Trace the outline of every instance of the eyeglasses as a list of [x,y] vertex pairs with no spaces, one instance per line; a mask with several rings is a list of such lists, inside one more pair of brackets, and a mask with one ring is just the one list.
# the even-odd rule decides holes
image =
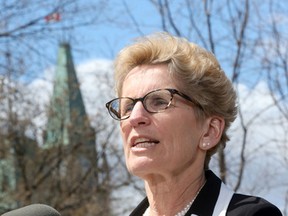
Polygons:
[[134,107],[137,102],[140,101],[142,102],[143,106],[147,112],[152,113],[157,113],[165,111],[171,104],[174,96],[176,94],[189,101],[201,107],[199,103],[194,100],[193,100],[188,96],[183,93],[182,93],[175,89],[171,89],[167,88],[168,89],[160,89],[154,90],[148,93],[144,96],[140,98],[135,98],[135,99],[128,97],[124,97],[116,98],[106,103],[106,109],[107,107],[109,113],[113,119],[121,121],[129,118]]

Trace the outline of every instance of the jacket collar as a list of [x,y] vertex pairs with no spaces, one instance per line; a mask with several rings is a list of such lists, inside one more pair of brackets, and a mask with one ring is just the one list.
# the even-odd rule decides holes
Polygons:
[[[217,201],[219,193],[221,186],[221,181],[211,170],[207,170],[205,173],[206,179],[207,180],[204,186],[196,198],[194,202],[186,214],[187,216],[194,215],[211,215],[213,214],[213,210]],[[148,200],[146,196],[142,201],[134,210],[130,215],[131,216],[136,216],[143,215],[146,210],[149,206]]]

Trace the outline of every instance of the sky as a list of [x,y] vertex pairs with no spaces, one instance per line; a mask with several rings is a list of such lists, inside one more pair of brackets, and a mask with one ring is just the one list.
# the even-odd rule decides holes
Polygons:
[[[112,78],[112,61],[120,50],[138,36],[151,33],[156,31],[160,31],[161,20],[156,11],[149,1],[141,0],[137,1],[131,0],[111,0],[106,12],[96,11],[104,18],[108,18],[113,21],[117,21],[117,25],[107,21],[103,22],[99,21],[96,25],[75,30],[70,30],[63,34],[58,35],[59,38],[66,38],[71,43],[73,55],[76,64],[78,77],[87,111],[92,120],[100,113],[106,112],[104,104],[114,96],[112,82],[105,82],[105,77],[108,72],[108,77]],[[248,135],[249,144],[246,150],[248,157],[247,170],[244,174],[244,185],[240,190],[244,192],[249,191],[254,191],[256,195],[261,195],[277,205],[281,208],[284,206],[285,194],[282,192],[288,189],[287,181],[288,177],[287,168],[287,162],[282,161],[278,156],[288,152],[284,145],[279,146],[279,143],[287,143],[286,137],[287,131],[284,130],[287,121],[283,120],[278,110],[274,107],[264,110],[268,106],[272,104],[271,98],[267,97],[269,93],[267,84],[263,82],[259,82],[252,90],[246,82],[240,82],[236,87],[239,93],[239,100],[243,109],[244,120],[252,129]],[[44,66],[37,76],[30,80],[29,85],[25,88],[31,100],[37,99],[34,103],[38,105],[38,108],[44,110],[47,106],[52,92],[53,68],[56,61],[58,44],[54,44],[48,51],[51,58],[50,64]],[[231,166],[237,164],[240,150],[239,145],[241,142],[242,132],[240,129],[240,119],[238,118],[231,129],[231,133],[232,137],[231,144],[227,146],[228,159]],[[41,113],[34,120],[35,124],[39,126],[38,137],[41,137],[41,130],[45,128],[46,118],[45,114]],[[24,106],[25,110],[21,111],[27,115],[36,113],[30,105]],[[225,30],[225,26],[218,26],[215,31],[220,32]],[[176,23],[182,28],[186,28],[185,21]],[[251,73],[246,73],[244,80],[251,80]],[[260,112],[260,116],[255,122],[252,118]],[[128,14],[123,5],[124,3],[131,10]],[[132,17],[135,18],[134,23],[129,21]],[[139,29],[135,27],[135,23],[142,27]],[[273,180],[270,183],[271,175],[274,175]],[[72,34],[80,34],[77,38]],[[231,180],[231,185],[234,179],[232,175]],[[237,171],[231,170],[232,174]],[[92,125],[97,123],[92,121]],[[262,177],[267,175],[267,179]],[[224,48],[226,44],[222,44]],[[255,152],[259,153],[255,156]]]
[[[59,38],[63,37],[68,39],[73,38],[75,33],[81,35],[81,40],[76,39],[72,42],[75,44],[75,57],[76,61],[86,61],[87,59],[100,58],[108,59],[112,60],[121,49],[139,36],[149,34],[156,31],[162,31],[159,24],[160,18],[157,14],[156,8],[151,5],[148,1],[142,0],[138,1],[126,0],[109,0],[104,12],[98,16],[103,16],[97,21],[95,25],[77,29],[76,31],[70,30],[66,31],[65,35],[59,35]],[[129,15],[123,5],[124,3],[129,9]],[[134,25],[135,23],[142,27],[138,29]],[[135,22],[131,21],[131,17],[135,17]],[[62,18],[65,19],[65,13]],[[112,22],[118,22],[116,24]]]

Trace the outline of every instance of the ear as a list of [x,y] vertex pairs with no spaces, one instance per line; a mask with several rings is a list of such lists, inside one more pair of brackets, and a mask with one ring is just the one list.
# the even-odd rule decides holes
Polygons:
[[218,144],[220,140],[224,129],[225,123],[224,119],[222,117],[214,116],[206,119],[204,125],[204,133],[202,139],[202,140],[199,145],[201,146],[199,146],[201,149],[206,151],[214,147]]

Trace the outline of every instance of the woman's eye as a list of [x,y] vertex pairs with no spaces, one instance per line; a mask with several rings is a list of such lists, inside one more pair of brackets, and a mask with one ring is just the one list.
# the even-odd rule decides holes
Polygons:
[[134,106],[133,103],[128,103],[130,104],[126,104],[122,107],[121,112],[121,114],[124,115],[128,113],[132,113],[131,112]]
[[150,106],[160,108],[164,107],[165,108],[168,104],[167,100],[161,97],[159,97],[155,98],[157,97],[153,98],[153,100],[151,100],[150,105]]
[[154,99],[154,104],[156,105],[160,105],[167,104],[167,101],[165,99],[161,98],[156,98],[158,99]]

